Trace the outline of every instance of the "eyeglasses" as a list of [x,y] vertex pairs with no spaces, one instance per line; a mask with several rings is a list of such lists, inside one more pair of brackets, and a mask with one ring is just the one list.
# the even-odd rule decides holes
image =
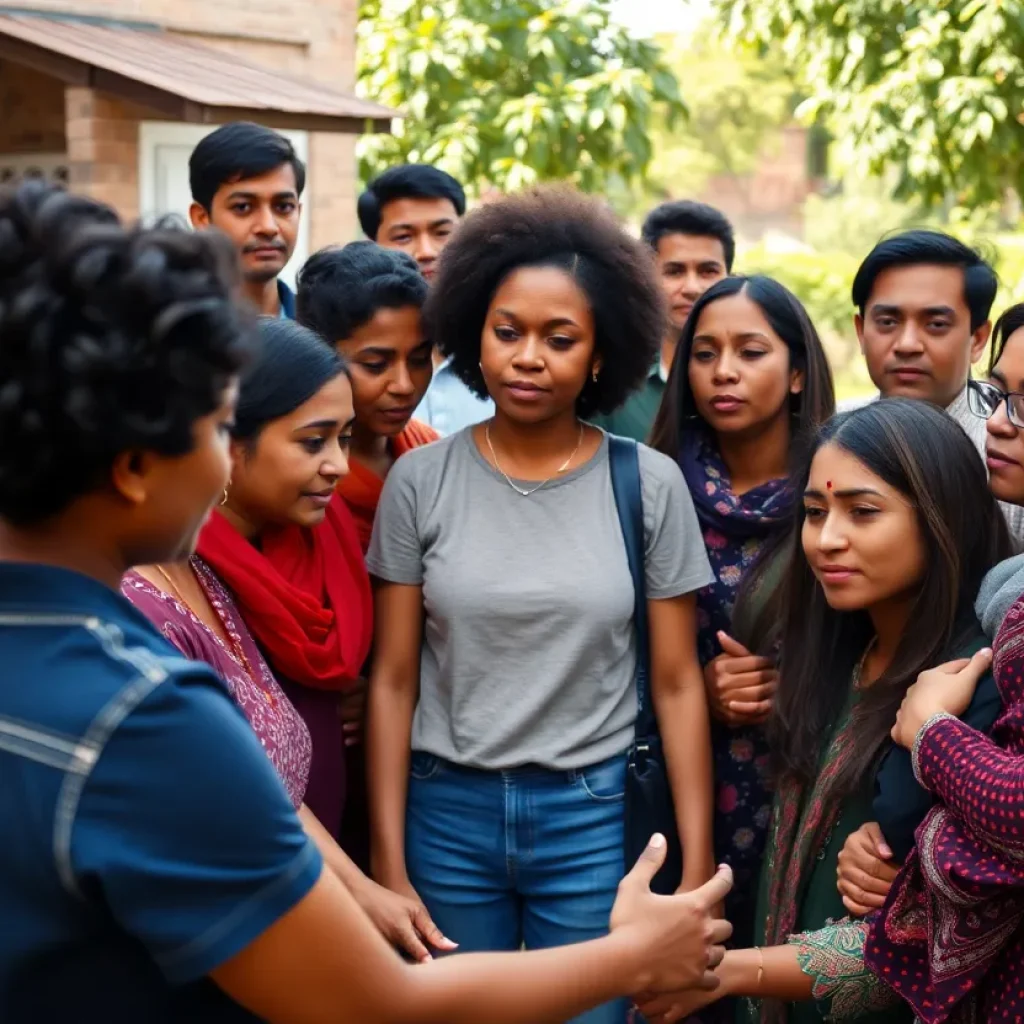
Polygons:
[[968,383],[968,407],[974,415],[987,420],[993,416],[1001,403],[1005,402],[1008,419],[1017,428],[1024,429],[1024,393],[1012,392],[1005,392],[989,383],[972,379]]

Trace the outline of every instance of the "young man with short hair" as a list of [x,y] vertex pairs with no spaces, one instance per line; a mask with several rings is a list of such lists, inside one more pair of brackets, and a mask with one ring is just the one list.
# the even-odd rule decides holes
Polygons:
[[660,361],[652,369],[644,386],[632,395],[621,408],[606,416],[596,418],[597,423],[610,432],[642,441],[646,440],[661,402],[682,329],[697,299],[716,282],[726,277],[731,271],[735,253],[735,238],[732,226],[723,214],[708,205],[690,201],[676,201],[663,204],[650,213],[642,227],[642,237],[654,252],[660,278],[669,309],[670,327],[662,343]]
[[[893,235],[878,243],[859,267],[852,286],[856,331],[870,376],[881,397],[901,397],[928,401],[941,407],[966,431],[984,459],[986,443],[986,421],[970,412],[966,390],[972,364],[981,358],[992,332],[990,315],[999,283],[993,269],[979,253],[952,236],[937,231],[917,229]],[[1002,505],[1012,532],[1019,542],[1024,538],[1024,510],[1014,506]]]
[[424,277],[430,282],[435,274],[437,260],[466,210],[466,197],[462,186],[450,175],[432,166],[411,164],[390,168],[372,181],[358,200],[357,211],[361,226],[367,237],[386,248],[404,251],[415,259]]
[[[466,209],[466,197],[462,186],[450,175],[433,166],[408,164],[390,168],[372,181],[358,200],[357,212],[364,234],[382,247],[402,251],[413,257],[427,282],[433,281],[441,252],[453,234]],[[447,435],[480,422],[494,413],[493,401],[476,397],[452,372],[448,360],[435,350],[433,379],[423,400],[414,413],[415,418],[429,425],[441,435]]]
[[195,148],[189,162],[190,184],[193,201],[189,213],[192,226],[198,230],[217,228],[229,237],[239,253],[244,292],[263,315],[294,318],[294,294],[278,277],[295,249],[300,223],[302,194],[307,172],[289,140],[267,127],[249,122],[235,122],[222,126],[203,139]]

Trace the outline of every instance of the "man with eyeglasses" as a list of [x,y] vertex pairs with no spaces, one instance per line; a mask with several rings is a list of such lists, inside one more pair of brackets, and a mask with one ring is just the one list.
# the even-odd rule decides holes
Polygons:
[[[982,357],[992,330],[990,315],[998,285],[995,272],[979,253],[945,233],[927,230],[912,230],[888,237],[877,244],[859,268],[852,287],[857,336],[872,380],[882,397],[902,397],[929,401],[941,407],[962,427],[985,458],[986,424],[980,394],[968,388],[971,366]],[[1024,509],[1003,504],[1002,508],[1019,547],[1024,545]]]

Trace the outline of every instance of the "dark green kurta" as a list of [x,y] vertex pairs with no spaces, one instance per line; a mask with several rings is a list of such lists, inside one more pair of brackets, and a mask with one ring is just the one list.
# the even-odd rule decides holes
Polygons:
[[621,407],[611,414],[593,417],[593,422],[612,434],[630,438],[641,443],[646,443],[662,400],[666,386],[661,377],[659,364],[649,375],[642,387],[631,395]]

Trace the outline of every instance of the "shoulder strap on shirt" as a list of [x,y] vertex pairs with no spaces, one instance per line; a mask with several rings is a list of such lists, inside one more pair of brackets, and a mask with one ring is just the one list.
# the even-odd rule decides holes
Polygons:
[[624,542],[635,595],[634,620],[636,635],[636,682],[638,709],[635,732],[638,739],[652,735],[656,732],[656,720],[650,697],[650,650],[646,584],[646,548],[644,532],[644,520],[638,446],[635,441],[609,434],[609,457],[612,487]]

